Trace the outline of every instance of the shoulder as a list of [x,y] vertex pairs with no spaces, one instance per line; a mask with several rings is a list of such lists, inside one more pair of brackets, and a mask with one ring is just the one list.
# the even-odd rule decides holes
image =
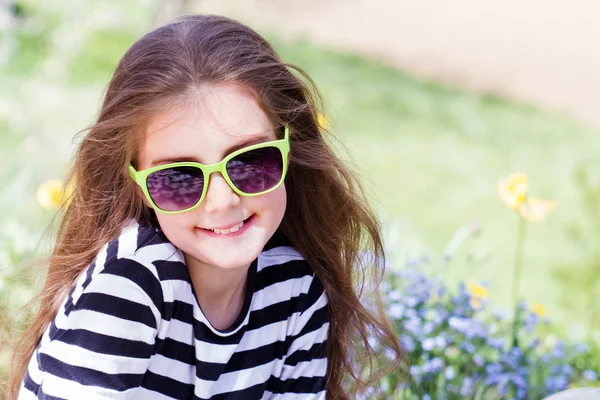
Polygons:
[[312,267],[305,259],[296,248],[286,244],[269,248],[260,253],[258,260],[257,272],[260,278],[258,288],[270,292],[269,297],[281,297],[284,293],[289,302],[293,312],[303,312],[312,307],[316,306],[320,308],[328,303],[324,285],[317,275]]
[[[313,269],[291,242],[283,233],[277,230],[267,243],[258,258],[258,271],[264,270],[273,273],[279,271],[282,279],[286,279],[286,274],[281,272],[288,272],[287,278],[299,277],[302,275],[314,275]],[[286,265],[281,268],[273,268],[273,267]]]
[[299,252],[295,247],[287,246],[281,246],[273,247],[262,251],[258,258],[257,272],[263,276],[272,283],[278,283],[292,280],[297,281],[304,281],[308,282],[314,279],[318,280],[312,267]]
[[79,278],[72,291],[70,298],[73,303],[77,303],[81,293],[88,291],[109,290],[113,288],[120,288],[121,296],[134,298],[136,296],[145,298],[145,302],[150,302],[159,309],[163,299],[161,280],[165,262],[171,262],[185,269],[184,258],[180,251],[168,241],[161,231],[149,225],[143,225],[131,220],[122,231],[120,235],[103,246],[94,260]]
[[[314,355],[309,348],[314,350],[320,360],[328,333],[331,317],[328,298],[325,287],[313,268],[297,249],[288,245],[272,247],[263,251],[259,257],[258,270],[263,291],[258,298],[263,299],[265,308],[274,314],[278,314],[285,317],[286,325],[286,343],[290,344],[287,349],[288,353],[297,355],[288,359],[288,363],[296,359],[302,354]],[[318,344],[313,348],[314,342]]]

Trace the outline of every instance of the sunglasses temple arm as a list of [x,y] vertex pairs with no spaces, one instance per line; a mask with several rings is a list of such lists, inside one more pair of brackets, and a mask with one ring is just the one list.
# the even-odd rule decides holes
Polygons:
[[128,167],[128,171],[129,177],[135,181],[137,184],[137,180],[136,178],[137,172],[134,167],[130,164]]

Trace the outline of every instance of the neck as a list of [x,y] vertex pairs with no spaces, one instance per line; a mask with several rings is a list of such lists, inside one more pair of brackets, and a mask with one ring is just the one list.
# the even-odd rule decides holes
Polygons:
[[226,323],[230,320],[231,324],[236,319],[243,306],[246,292],[246,284],[249,266],[232,269],[223,269],[215,266],[204,264],[193,258],[185,255],[186,263],[199,304],[206,316],[213,322],[209,316],[220,315],[229,315],[221,324]]

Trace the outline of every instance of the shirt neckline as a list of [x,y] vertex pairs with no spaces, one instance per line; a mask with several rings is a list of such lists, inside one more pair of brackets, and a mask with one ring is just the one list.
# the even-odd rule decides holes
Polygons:
[[256,258],[249,266],[246,282],[246,291],[242,308],[239,314],[233,323],[228,327],[224,329],[219,329],[215,328],[206,316],[201,306],[198,301],[195,290],[190,278],[190,284],[194,301],[198,308],[198,309],[209,328],[216,334],[220,336],[227,336],[236,332],[243,326],[248,316],[255,288],[255,276],[256,276],[258,260]]

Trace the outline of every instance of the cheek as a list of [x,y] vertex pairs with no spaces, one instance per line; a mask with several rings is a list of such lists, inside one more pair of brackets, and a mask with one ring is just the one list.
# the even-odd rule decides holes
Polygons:
[[287,205],[287,195],[285,185],[283,185],[277,189],[273,192],[268,194],[273,196],[267,201],[273,206],[274,210],[281,214],[282,218]]
[[253,198],[247,198],[252,200],[253,206],[256,210],[273,217],[275,219],[282,219],[287,205],[287,195],[284,184],[281,187],[270,193]]
[[179,214],[165,214],[157,212],[157,219],[162,230],[168,238],[172,241],[172,237],[177,237],[189,224],[189,218],[186,224],[185,213]]

